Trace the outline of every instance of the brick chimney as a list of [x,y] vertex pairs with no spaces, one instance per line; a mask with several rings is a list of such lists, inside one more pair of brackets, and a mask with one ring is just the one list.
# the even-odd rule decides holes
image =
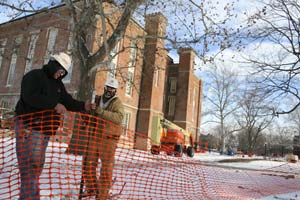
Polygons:
[[195,76],[194,72],[196,52],[191,48],[181,48],[178,50],[179,56],[178,72],[177,76],[178,80],[178,85],[176,105],[176,113],[173,122],[182,127],[193,133],[194,137],[196,137],[198,131],[197,127],[199,127],[201,107],[202,97],[202,81]]
[[163,111],[164,89],[166,75],[165,71],[167,63],[167,52],[164,47],[164,38],[166,34],[167,19],[160,13],[154,13],[146,16],[146,20],[145,29],[147,33],[147,37],[145,41],[144,59],[144,63],[142,75],[141,87],[139,103],[139,109],[137,119],[137,126],[136,130],[141,133],[145,135],[145,138],[137,138],[136,148],[145,150],[149,148],[147,145],[147,137],[151,137],[151,129],[152,117],[158,115],[163,116]]
[[196,53],[195,52],[192,48],[181,48],[178,50],[179,58],[180,68],[187,70],[189,70],[193,71],[194,69],[194,62]]

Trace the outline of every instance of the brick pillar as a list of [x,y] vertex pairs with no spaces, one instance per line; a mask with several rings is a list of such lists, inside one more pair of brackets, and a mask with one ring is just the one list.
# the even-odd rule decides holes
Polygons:
[[146,30],[148,37],[145,42],[144,60],[144,64],[142,74],[141,88],[140,92],[139,107],[137,121],[137,126],[136,128],[137,132],[144,134],[142,137],[137,136],[136,141],[135,148],[145,150],[149,149],[149,145],[147,143],[147,138],[151,136],[151,131],[152,117],[158,115],[163,115],[164,86],[165,84],[165,71],[167,63],[167,52],[164,48],[164,40],[160,37],[164,37],[166,33],[167,20],[161,13],[155,13],[157,14],[146,15]]

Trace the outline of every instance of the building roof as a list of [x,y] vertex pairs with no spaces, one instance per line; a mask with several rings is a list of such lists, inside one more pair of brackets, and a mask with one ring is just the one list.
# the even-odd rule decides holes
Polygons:
[[[66,5],[65,3],[61,3],[61,4],[50,7],[44,8],[34,13],[22,16],[23,17],[19,17],[15,19],[14,19],[1,23],[0,22],[0,26],[4,26],[4,25],[12,23],[17,21],[24,20],[24,19],[32,17],[39,14],[46,14],[50,12],[48,11],[51,11],[61,8],[65,7]],[[144,27],[140,26],[142,25],[138,23],[135,19],[131,18],[131,21],[137,25],[139,27],[144,30],[145,30]],[[75,0],[77,1],[73,1],[76,2],[80,2],[80,0]],[[111,5],[113,5],[112,3]]]

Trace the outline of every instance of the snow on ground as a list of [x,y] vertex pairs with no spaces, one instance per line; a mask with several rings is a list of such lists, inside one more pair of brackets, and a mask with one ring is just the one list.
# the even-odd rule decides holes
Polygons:
[[296,192],[287,194],[283,194],[273,195],[263,198],[259,199],[262,200],[299,200],[300,198],[300,191]]
[[[264,160],[263,156],[259,156],[247,157],[249,156],[242,157],[241,155],[229,156],[225,155],[221,155],[218,153],[200,153],[195,155],[194,159],[202,161],[209,163],[213,163],[215,165],[232,167],[237,168],[250,169],[263,170],[272,168],[280,166],[286,163],[284,160],[278,161],[279,160],[274,161],[270,160]],[[227,160],[225,159],[238,159],[249,160],[249,162],[231,162],[219,163],[219,161],[223,160]]]
[[[193,168],[194,165],[188,166],[184,165],[185,161],[222,167],[226,167],[227,176],[236,176],[241,175],[232,170],[228,170],[228,168],[275,171],[294,173],[299,176],[300,163],[288,163],[284,161],[258,160],[249,160],[252,159],[264,159],[261,157],[248,157],[220,155],[217,153],[205,153],[195,154],[195,158],[191,158],[184,156],[182,159],[182,164],[178,163],[178,158],[163,154],[159,155],[153,155],[149,152],[134,150],[130,150],[118,149],[116,153],[117,158],[116,162],[116,166],[123,166],[113,172],[123,174],[115,183],[112,189],[115,193],[121,190],[125,183],[130,190],[125,190],[121,193],[124,195],[122,199],[134,195],[141,197],[147,198],[143,193],[151,194],[152,191],[156,191],[163,188],[169,199],[178,199],[184,192],[185,188],[177,187],[175,191],[172,185],[166,184],[165,179],[174,175],[174,171],[184,174],[188,170],[194,170],[200,174],[204,172]],[[67,145],[62,143],[54,143],[50,142],[47,151],[47,156],[44,170],[41,176],[41,196],[51,196],[51,199],[61,199],[61,194],[67,199],[76,199],[78,194],[81,177],[81,165],[82,161],[80,156],[68,155],[64,153]],[[17,197],[18,189],[18,171],[16,163],[16,158],[13,152],[15,143],[14,139],[5,139],[0,140],[0,199],[8,199],[9,195]],[[260,200],[276,200],[300,200],[300,187],[298,191],[285,194],[278,194],[260,198]],[[212,184],[216,181],[221,180],[208,179],[204,180],[202,176],[195,180],[190,177],[186,177],[185,183],[194,182],[189,188],[195,187],[199,189],[205,183]],[[250,162],[233,162],[219,163],[220,160],[236,158],[248,160]],[[182,183],[182,179],[173,178],[172,183],[178,186]],[[166,175],[160,181],[153,178],[162,174]],[[236,179],[231,181],[238,183],[244,180]],[[157,199],[154,194],[149,199]],[[225,189],[229,186],[221,186]],[[212,171],[218,173],[223,173],[218,171]],[[160,169],[155,167],[160,165]],[[153,184],[148,184],[150,180]],[[234,196],[235,200],[239,196]],[[157,185],[158,188],[152,188]],[[50,199],[45,197],[41,199]],[[182,196],[183,199],[187,196]]]
[[[221,155],[218,153],[203,153],[199,154],[196,154],[194,158],[194,159],[202,161],[209,163],[213,163],[216,165],[221,166],[225,166],[229,167],[246,169],[261,170],[267,170],[276,168],[286,164],[288,164],[292,166],[295,165],[299,167],[300,163],[288,163],[282,159],[281,161],[263,160],[263,158],[264,157],[255,157],[257,156],[251,157],[242,157],[241,155],[229,156],[225,155]],[[260,198],[260,200],[300,200],[300,189],[299,187],[299,191],[291,193],[283,194],[279,194],[268,196],[269,197]],[[248,159],[252,161],[248,162],[235,162],[219,163],[219,161],[229,159],[241,159],[239,158]],[[252,160],[253,159],[262,159],[262,160]]]

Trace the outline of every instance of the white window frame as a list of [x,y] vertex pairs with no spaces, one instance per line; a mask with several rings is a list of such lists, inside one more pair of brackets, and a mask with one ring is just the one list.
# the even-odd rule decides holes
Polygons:
[[131,42],[130,54],[129,61],[129,66],[128,64],[129,69],[133,68],[134,71],[136,65],[137,51],[137,47],[136,47],[134,42]]
[[116,64],[117,63],[111,62],[109,64],[108,76],[112,78],[116,78]]
[[15,73],[16,65],[18,58],[18,57],[20,46],[22,42],[22,35],[20,35],[16,37],[14,41],[14,45],[13,47],[10,65],[9,69],[9,73],[8,74],[6,86],[10,87],[13,83]]
[[110,70],[108,72],[108,77],[115,78],[116,78],[116,71],[118,58],[119,46],[120,42],[118,42],[114,48],[112,50],[110,54],[110,57],[113,57],[109,65]]
[[9,71],[7,79],[6,87],[7,85],[8,87],[12,85],[14,77],[16,65],[18,55],[17,57],[17,53],[14,52],[11,57],[11,59]]
[[30,34],[30,38],[28,39],[30,39],[28,51],[27,55],[25,68],[24,73],[24,74],[31,70],[32,68],[32,67],[34,56],[36,44],[39,37],[39,32],[34,32]]
[[0,42],[0,69],[1,71],[2,63],[3,59],[6,45],[7,41],[7,39],[1,39]]
[[72,52],[73,44],[73,40],[74,36],[72,32],[70,32],[68,43],[67,51],[72,54],[70,55],[71,59],[71,66],[69,67],[67,76],[64,77],[62,81],[65,83],[70,83],[72,78],[73,69],[74,65],[74,61]]
[[131,121],[131,119],[132,113],[127,111],[125,111],[124,116],[122,123],[122,124],[124,128],[124,136],[128,136],[129,125]]
[[136,60],[137,56],[137,48],[135,47],[133,42],[131,42],[130,56],[129,59],[128,72],[127,76],[126,87],[125,94],[128,96],[132,96],[133,92],[134,79],[135,75]]
[[127,76],[126,85],[125,92],[126,96],[132,96],[133,90],[134,73],[135,72],[129,71],[128,71]]
[[56,40],[58,33],[58,29],[54,27],[50,27],[49,29],[48,27],[47,36],[48,34],[47,48],[46,53],[44,59],[44,64],[48,63],[51,54],[54,53],[54,48],[56,41]]

